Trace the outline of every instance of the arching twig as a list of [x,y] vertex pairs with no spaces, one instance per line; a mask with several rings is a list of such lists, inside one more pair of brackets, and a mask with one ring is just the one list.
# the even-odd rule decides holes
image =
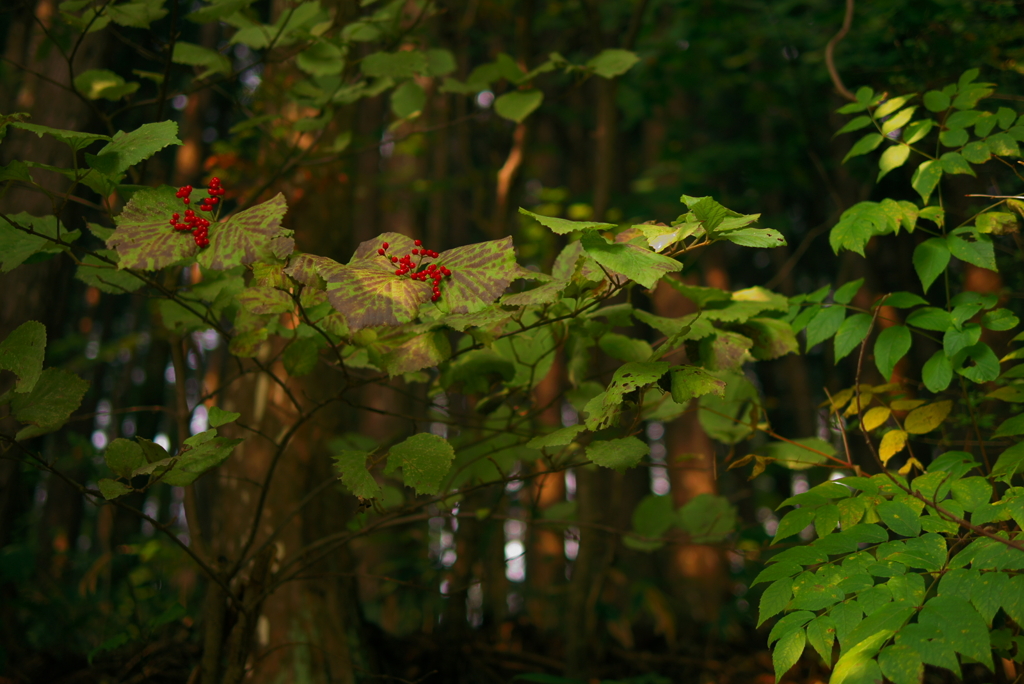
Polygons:
[[830,40],[826,46],[825,51],[825,60],[828,71],[834,86],[841,96],[851,101],[857,101],[856,96],[846,88],[835,66],[834,59],[834,50],[836,46],[845,36],[851,27],[852,23],[854,8],[854,0],[846,0],[846,9],[843,23],[840,29]]

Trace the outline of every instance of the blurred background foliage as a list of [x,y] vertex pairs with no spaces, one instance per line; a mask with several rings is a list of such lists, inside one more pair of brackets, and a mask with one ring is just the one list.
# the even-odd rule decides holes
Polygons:
[[[538,80],[544,104],[520,125],[493,114],[493,102],[509,85],[465,95],[429,87],[419,115],[397,120],[394,96],[386,93],[324,111],[301,104],[310,79],[289,62],[289,47],[260,51],[229,40],[235,29],[223,23],[193,24],[180,18],[194,7],[185,1],[146,30],[122,26],[88,36],[77,55],[87,68],[108,68],[127,79],[162,73],[159,59],[145,64],[138,53],[159,55],[167,31],[224,54],[237,67],[258,62],[237,77],[194,88],[196,71],[178,66],[144,83],[129,105],[85,106],[57,87],[67,76],[54,44],[69,38],[50,31],[54,0],[9,0],[0,11],[0,112],[30,111],[36,123],[101,132],[113,113],[122,130],[166,116],[178,121],[184,146],[152,161],[137,182],[181,184],[219,175],[237,207],[281,190],[300,249],[345,261],[356,244],[387,230],[423,238],[434,250],[513,234],[522,264],[548,268],[560,246],[553,235],[515,213],[519,205],[546,215],[624,222],[671,219],[680,212],[679,195],[708,195],[785,233],[789,247],[755,251],[717,244],[685,268],[691,282],[735,289],[764,284],[790,296],[865,277],[866,296],[917,288],[909,265],[915,237],[890,238],[891,251],[834,256],[825,238],[843,210],[864,199],[914,199],[901,169],[877,184],[871,156],[840,164],[852,140],[832,135],[845,121],[833,112],[843,103],[825,67],[825,46],[842,24],[845,7],[837,0],[439,0],[418,24],[416,2],[400,8],[411,17],[389,49],[409,45],[450,50],[458,80],[504,51],[527,70],[557,52],[576,64],[607,48],[632,48],[641,61],[615,82],[554,72]],[[468,530],[442,515],[357,540],[316,591],[329,609],[318,612],[307,595],[285,594],[258,636],[262,649],[251,676],[261,682],[356,681],[379,671],[398,681],[506,681],[526,673],[548,673],[525,681],[562,681],[566,585],[578,548],[573,532],[535,533],[512,486],[505,521]],[[110,507],[96,509],[63,482],[0,460],[0,670],[2,682],[186,682],[195,671],[202,583],[193,568],[147,525]],[[727,495],[740,511],[739,533],[726,548],[673,543],[649,554],[610,544],[594,606],[590,651],[601,678],[637,682],[773,682],[764,633],[755,632],[749,584],[776,520],[773,509],[785,497],[809,485],[807,476],[773,466],[751,482],[724,468],[725,451],[703,436],[696,421],[649,424],[647,435],[668,468],[630,473],[624,481],[632,500],[670,492],[677,506],[707,491]],[[173,405],[174,377],[169,346],[144,297],[106,293],[75,279],[71,261],[56,258],[0,277],[2,335],[28,318],[40,319],[50,331],[47,365],[64,365],[93,383],[75,428],[45,441],[45,452],[79,481],[94,483],[100,473],[98,450],[117,436],[155,435],[173,444],[172,418],[161,412],[123,412],[128,407]],[[1024,89],[1024,3],[1013,0],[858,0],[849,34],[836,46],[835,66],[847,86],[903,93],[941,87],[974,65],[998,88],[996,98],[1019,111]],[[817,405],[853,378],[852,358],[835,367],[823,345],[807,355],[760,364],[756,382],[768,398],[776,431],[795,436],[829,435]],[[187,361],[190,396],[224,363],[225,348],[215,336],[196,336]],[[132,504],[162,520],[183,520],[181,490],[165,490]],[[388,433],[388,422],[337,419],[327,431],[355,442]],[[46,142],[26,136],[5,145],[3,161],[58,155]],[[331,472],[309,463],[284,472],[297,500]],[[1024,292],[1024,271],[997,283],[967,269],[961,274],[970,290]],[[50,199],[12,189],[0,202],[4,211],[48,212]],[[359,514],[348,504],[311,512],[302,530],[345,523]],[[321,4],[341,25],[379,7],[349,0],[327,0]],[[209,486],[203,514],[230,517],[237,503],[226,488]],[[557,520],[574,494],[572,479],[551,484],[547,516]],[[252,5],[253,14],[269,24],[290,10],[284,0],[262,0]],[[827,673],[811,662],[790,673],[796,682],[827,679]],[[997,174],[978,181],[990,192],[1001,195]],[[335,644],[347,641],[361,652],[339,657]],[[609,525],[625,530],[631,521],[611,511]],[[96,198],[83,189],[80,222]],[[655,294],[654,307],[679,306]]]

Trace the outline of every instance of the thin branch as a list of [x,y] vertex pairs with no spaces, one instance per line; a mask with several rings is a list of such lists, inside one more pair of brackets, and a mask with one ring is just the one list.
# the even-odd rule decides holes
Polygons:
[[842,26],[838,32],[830,39],[825,49],[825,61],[831,79],[838,93],[845,98],[856,103],[857,99],[856,96],[846,88],[836,68],[834,60],[834,51],[839,42],[843,39],[851,28],[854,10],[854,0],[846,0],[846,9]]

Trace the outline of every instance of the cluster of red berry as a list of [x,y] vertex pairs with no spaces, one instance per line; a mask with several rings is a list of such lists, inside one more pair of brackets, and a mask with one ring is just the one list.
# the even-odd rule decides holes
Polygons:
[[[197,246],[203,249],[209,245],[208,230],[211,223],[208,219],[198,216],[193,209],[187,208],[184,213],[184,222],[178,212],[173,213],[169,223],[177,231],[190,231]],[[200,200],[200,211],[213,212],[214,208],[220,201],[220,196],[224,194],[219,178],[215,177],[210,180],[207,191],[209,196]],[[184,185],[176,193],[176,197],[182,200],[187,207],[190,203],[190,196],[193,190],[192,185]]]
[[[385,242],[377,251],[379,255],[383,256],[398,267],[395,271],[395,276],[404,276],[408,274],[411,279],[426,282],[429,278],[432,282],[432,294],[431,301],[436,302],[441,298],[440,284],[443,279],[451,276],[452,272],[448,268],[432,263],[422,267],[422,263],[425,258],[438,258],[439,252],[422,248],[422,240],[414,240],[415,248],[411,250],[411,254],[400,257],[388,254],[389,243]],[[414,264],[412,256],[418,256],[419,260]]]

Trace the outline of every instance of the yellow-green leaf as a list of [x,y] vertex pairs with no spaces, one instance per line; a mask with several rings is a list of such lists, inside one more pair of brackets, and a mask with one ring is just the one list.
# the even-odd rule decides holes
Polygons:
[[907,440],[907,432],[900,430],[892,430],[883,436],[879,450],[879,454],[884,466],[895,455],[905,448]]
[[917,408],[910,412],[904,423],[904,429],[910,434],[925,434],[937,428],[949,414],[953,404],[952,400],[938,402]]
[[882,406],[869,409],[865,414],[862,420],[862,424],[865,430],[871,431],[884,424],[891,415],[891,410],[887,407]]

